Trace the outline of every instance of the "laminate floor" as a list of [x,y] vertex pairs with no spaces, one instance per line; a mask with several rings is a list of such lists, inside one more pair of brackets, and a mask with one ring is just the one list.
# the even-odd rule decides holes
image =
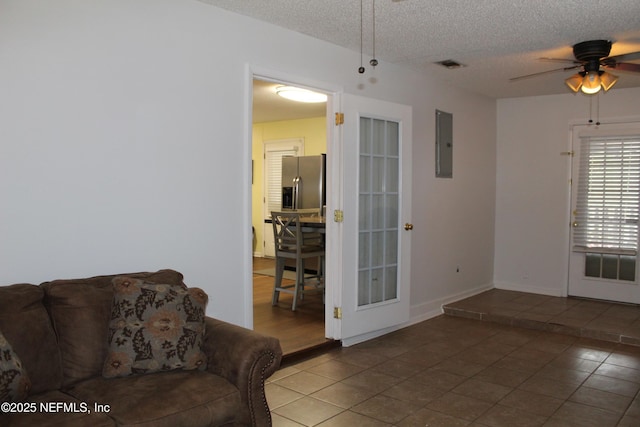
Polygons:
[[[255,272],[273,269],[275,263],[273,259],[263,258],[254,258],[253,262],[254,316],[254,331],[279,338],[285,359],[326,345],[331,345],[332,341],[325,338],[324,304],[321,293],[308,293],[298,304],[295,312],[291,310],[292,295],[280,292],[279,303],[273,307],[272,301],[274,277],[270,275],[259,274]],[[293,280],[283,279],[283,284],[293,283]]]

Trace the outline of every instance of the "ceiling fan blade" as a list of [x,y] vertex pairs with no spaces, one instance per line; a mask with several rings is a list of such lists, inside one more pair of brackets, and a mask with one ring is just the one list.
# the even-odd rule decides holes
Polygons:
[[604,60],[613,60],[617,62],[626,61],[630,61],[640,59],[640,51],[636,52],[632,52],[630,53],[613,56],[607,58]]
[[574,59],[556,58],[546,57],[542,57],[537,59],[542,61],[557,62],[565,62],[577,64],[579,64],[583,63]]
[[607,67],[615,70],[624,71],[635,72],[640,73],[640,64],[630,63],[620,62],[618,62],[613,65]]
[[538,76],[555,72],[573,70],[581,67],[583,65],[579,64],[581,65],[576,65],[574,66],[555,69],[530,74],[516,77],[508,79],[511,81],[516,81],[524,79]]

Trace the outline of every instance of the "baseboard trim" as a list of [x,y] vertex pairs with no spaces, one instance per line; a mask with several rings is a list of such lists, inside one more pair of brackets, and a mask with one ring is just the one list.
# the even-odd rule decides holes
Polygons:
[[443,306],[453,302],[468,298],[494,288],[493,284],[486,284],[481,286],[430,301],[417,305],[411,307],[410,320],[410,324],[414,324],[426,320],[430,319],[444,313],[443,310]]
[[550,288],[546,287],[532,286],[525,286],[509,282],[499,281],[495,281],[494,285],[496,289],[523,292],[543,295],[561,297],[567,297],[566,289]]

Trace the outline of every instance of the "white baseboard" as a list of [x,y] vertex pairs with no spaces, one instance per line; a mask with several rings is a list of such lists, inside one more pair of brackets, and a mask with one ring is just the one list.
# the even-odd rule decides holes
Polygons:
[[551,296],[562,297],[567,297],[566,289],[551,288],[547,287],[526,285],[516,284],[509,282],[498,281],[494,283],[496,289],[515,291]]
[[481,293],[494,288],[493,284],[487,284],[458,293],[423,303],[419,305],[415,305],[411,307],[410,320],[407,326],[427,320],[444,313],[442,307],[447,304],[467,298]]

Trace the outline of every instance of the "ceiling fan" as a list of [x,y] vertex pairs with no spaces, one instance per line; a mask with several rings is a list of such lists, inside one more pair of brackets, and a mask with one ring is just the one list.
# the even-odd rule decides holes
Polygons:
[[613,56],[609,56],[611,50],[612,42],[607,40],[592,40],[578,43],[573,46],[574,59],[552,58],[539,58],[542,60],[558,62],[568,62],[574,65],[551,70],[520,76],[509,80],[515,81],[553,72],[582,69],[564,81],[573,92],[581,91],[586,94],[596,94],[602,89],[606,92],[617,82],[618,77],[605,70],[615,70],[640,73],[640,64],[622,62],[640,59],[640,51]]

